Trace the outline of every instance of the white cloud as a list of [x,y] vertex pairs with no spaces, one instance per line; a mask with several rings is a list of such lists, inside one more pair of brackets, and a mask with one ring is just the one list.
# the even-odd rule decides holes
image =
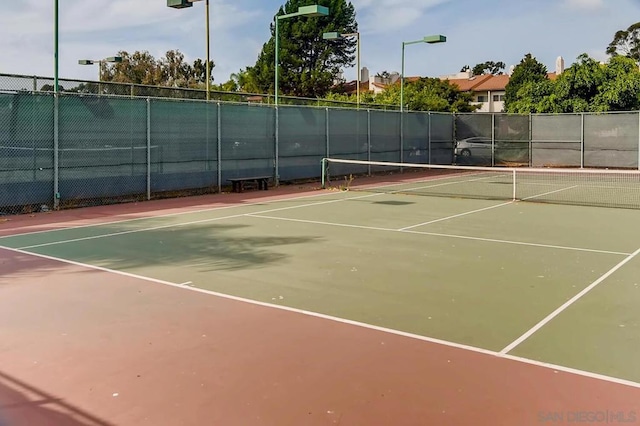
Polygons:
[[425,13],[431,8],[452,0],[425,0],[418,2],[415,0],[388,0],[384,1],[376,0],[353,0],[352,2],[356,10],[360,28],[364,29],[363,33],[368,34],[373,34],[386,33],[390,31],[412,26],[417,22],[424,18]]
[[571,8],[590,11],[600,9],[604,7],[604,0],[565,0],[566,5]]

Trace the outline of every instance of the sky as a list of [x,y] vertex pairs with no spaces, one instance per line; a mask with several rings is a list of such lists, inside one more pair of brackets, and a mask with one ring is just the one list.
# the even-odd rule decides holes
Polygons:
[[[368,68],[371,74],[400,71],[402,42],[417,40],[427,35],[440,34],[447,36],[447,43],[410,45],[406,47],[405,66],[407,76],[438,76],[455,74],[465,65],[473,66],[486,61],[503,61],[507,67],[517,65],[528,52],[554,72],[557,56],[562,56],[569,67],[582,52],[602,61],[608,59],[604,51],[617,32],[640,20],[640,0],[352,0],[361,37],[361,65]],[[63,78],[96,80],[98,67],[78,65],[78,59],[102,59],[121,52],[147,51],[159,59],[169,50],[180,50],[189,62],[206,56],[205,6],[203,1],[181,10],[168,8],[165,0],[59,0],[59,76]],[[269,26],[278,9],[287,0],[210,0],[211,56],[216,65],[213,72],[214,83],[220,84],[228,80],[231,74],[254,64],[263,45],[269,38]],[[46,76],[54,76],[54,0],[0,0],[0,73]],[[344,71],[346,80],[356,80],[355,66]]]

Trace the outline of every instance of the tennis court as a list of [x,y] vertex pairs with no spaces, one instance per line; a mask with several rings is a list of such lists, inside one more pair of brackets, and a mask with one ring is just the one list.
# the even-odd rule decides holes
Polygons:
[[[10,426],[35,423],[85,425],[165,424],[364,425],[528,425],[573,423],[632,424],[640,421],[640,236],[639,209],[576,205],[568,199],[607,196],[602,205],[633,207],[638,201],[637,175],[629,173],[623,180],[604,174],[596,184],[579,174],[562,181],[544,174],[527,181],[524,198],[541,202],[510,201],[512,172],[484,176],[469,168],[463,173],[434,173],[425,180],[411,173],[333,182],[332,189],[315,184],[282,187],[272,190],[81,209],[12,219],[0,223],[0,264],[6,271],[0,279],[0,322],[10,326],[0,328],[0,415]],[[459,185],[479,193],[478,182],[505,189],[470,198],[450,189]]]

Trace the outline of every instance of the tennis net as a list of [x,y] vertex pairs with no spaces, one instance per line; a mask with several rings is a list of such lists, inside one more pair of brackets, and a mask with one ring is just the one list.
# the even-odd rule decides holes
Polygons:
[[344,189],[402,194],[517,201],[636,209],[640,209],[640,170],[564,169],[508,168],[418,164],[366,161],[326,158],[322,160],[322,188],[335,187]]

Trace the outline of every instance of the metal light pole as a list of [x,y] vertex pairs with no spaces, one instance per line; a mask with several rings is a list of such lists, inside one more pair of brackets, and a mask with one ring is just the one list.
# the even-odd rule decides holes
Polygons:
[[441,43],[446,42],[446,37],[442,35],[432,35],[426,36],[420,40],[406,42],[402,42],[402,60],[401,83],[400,106],[400,111],[403,112],[404,108],[404,95],[405,61],[405,46],[408,45],[420,43],[426,43],[430,44]]
[[[206,93],[206,99],[210,100],[211,79],[210,64],[210,17],[209,19],[210,11],[210,5],[209,0],[205,0],[206,40]],[[179,9],[185,8],[192,7],[194,2],[202,1],[200,0],[167,0],[167,6],[172,8]]]
[[58,0],[54,0],[54,93],[57,94],[59,85],[59,4]]
[[323,34],[323,38],[327,40],[333,40],[341,38],[351,37],[355,36],[357,40],[356,54],[357,58],[357,94],[357,104],[359,109],[360,103],[360,86],[361,80],[360,57],[360,34],[359,32],[343,34],[336,32],[329,32]]
[[274,89],[275,105],[278,106],[279,94],[278,95],[279,75],[279,21],[281,20],[299,16],[314,17],[326,16],[330,13],[327,7],[316,5],[311,5],[309,6],[302,6],[298,8],[298,12],[277,16],[275,18],[275,87]]

